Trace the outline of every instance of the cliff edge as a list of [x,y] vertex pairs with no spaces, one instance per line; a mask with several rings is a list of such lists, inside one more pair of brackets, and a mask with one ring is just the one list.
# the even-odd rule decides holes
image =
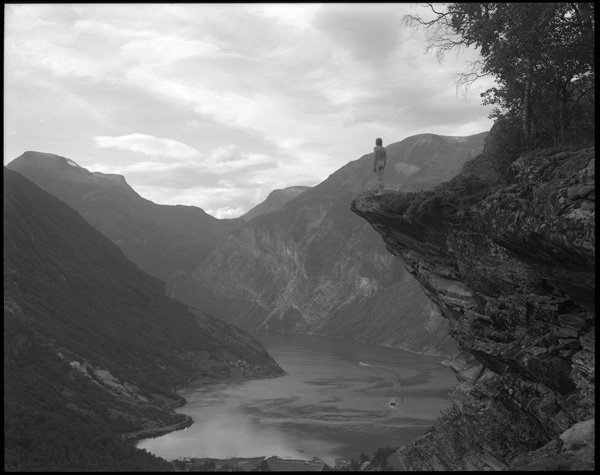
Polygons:
[[380,196],[368,191],[352,201],[351,210],[368,221],[381,235],[389,251],[402,259],[429,297],[439,306],[460,349],[460,356],[449,362],[459,381],[452,393],[453,405],[426,435],[397,450],[388,460],[388,465],[400,470],[594,469],[595,312],[595,147],[572,151],[538,150],[519,156],[501,176],[490,166],[492,158],[485,152],[466,164],[461,174],[431,191],[414,193],[385,192]]

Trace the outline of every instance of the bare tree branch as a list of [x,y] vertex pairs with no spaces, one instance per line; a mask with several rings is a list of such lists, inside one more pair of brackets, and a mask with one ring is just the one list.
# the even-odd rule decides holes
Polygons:
[[464,73],[455,73],[457,95],[460,89],[463,89],[463,95],[467,96],[466,95],[470,86],[478,80],[478,79],[491,76],[491,74],[483,71],[484,64],[482,60],[478,60],[469,63],[469,71]]
[[405,15],[403,18],[404,23],[411,27],[415,28],[424,27],[427,31],[427,43],[426,52],[434,51],[437,62],[442,62],[446,52],[456,48],[459,49],[467,44],[461,36],[453,32],[451,26],[451,13],[436,10],[431,2],[425,4],[435,15],[434,19],[426,21],[421,16],[415,15]]

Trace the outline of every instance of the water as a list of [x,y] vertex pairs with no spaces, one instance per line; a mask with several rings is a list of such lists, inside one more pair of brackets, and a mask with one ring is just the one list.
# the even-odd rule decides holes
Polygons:
[[[187,429],[141,441],[137,446],[167,459],[183,457],[208,457],[215,458],[277,456],[308,459],[316,456],[332,465],[337,457],[358,457],[362,451],[369,455],[379,447],[400,446],[426,432],[442,410],[450,406],[449,389],[457,382],[451,370],[441,364],[443,358],[416,354],[401,350],[362,343],[305,335],[254,333],[287,374],[278,378],[208,385],[197,384],[181,392],[188,402],[180,411],[192,417],[196,422]],[[391,397],[396,398],[396,407],[390,406]]]

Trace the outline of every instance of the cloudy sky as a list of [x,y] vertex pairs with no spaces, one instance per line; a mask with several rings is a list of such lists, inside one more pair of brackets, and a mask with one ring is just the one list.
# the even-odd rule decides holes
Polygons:
[[487,81],[473,86],[466,95],[456,89],[455,73],[464,72],[477,53],[450,54],[441,64],[426,50],[425,34],[405,26],[401,20],[406,13],[427,13],[418,4],[268,4],[5,4],[4,119],[4,164],[28,150],[59,154],[92,171],[122,174],[138,193],[159,204],[193,204],[220,218],[239,216],[264,199],[271,190],[292,185],[315,185],[346,163],[372,151],[377,136],[387,144],[421,133],[461,136],[490,130],[489,107],[481,106],[480,93],[491,85]]

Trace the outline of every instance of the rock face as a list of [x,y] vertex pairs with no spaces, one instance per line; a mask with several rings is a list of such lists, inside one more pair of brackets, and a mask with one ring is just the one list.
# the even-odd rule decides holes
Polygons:
[[171,410],[184,401],[174,390],[197,379],[215,380],[283,374],[281,369],[258,342],[241,330],[165,296],[163,282],[145,273],[127,259],[121,250],[64,203],[38,187],[18,173],[4,168],[4,315],[5,469],[81,469],[87,467],[112,467],[111,447],[98,443],[99,437],[184,422],[185,417]]
[[278,189],[271,192],[264,201],[254,207],[241,217],[244,221],[249,221],[256,216],[270,213],[279,209],[285,205],[289,201],[310,188],[307,186],[293,186],[283,189]]
[[194,268],[226,234],[244,223],[241,219],[219,220],[196,207],[159,205],[143,198],[130,187],[123,176],[89,171],[76,164],[73,160],[53,154],[29,151],[14,160],[6,167],[20,173],[46,191],[59,198],[81,214],[87,221],[121,248],[127,257],[148,273],[164,280],[170,287]]
[[451,324],[451,333],[460,348],[460,355],[451,362],[459,382],[452,394],[454,405],[425,436],[399,449],[391,461],[394,468],[406,470],[479,470],[517,468],[593,468],[593,436],[580,430],[580,445],[563,443],[569,429],[594,417],[595,369],[594,297],[595,279],[595,148],[572,151],[543,150],[528,153],[513,162],[504,181],[492,172],[486,152],[467,164],[459,176],[429,192],[411,193],[360,194],[352,203],[351,210],[368,221],[382,237],[390,253],[399,257]]
[[[294,198],[277,211],[256,217],[245,226],[231,233],[176,290],[175,296],[183,302],[205,308],[216,316],[247,328],[295,332],[310,332],[433,353],[452,354],[455,348],[447,333],[447,322],[440,317],[439,309],[426,298],[416,281],[407,273],[403,265],[388,254],[376,233],[363,221],[349,212],[347,204],[355,193],[377,187],[371,153],[344,166],[323,182]],[[388,146],[388,163],[385,174],[386,188],[413,190],[429,189],[456,174],[467,160],[481,152],[486,133],[467,137],[446,137],[429,134],[418,135]]]

